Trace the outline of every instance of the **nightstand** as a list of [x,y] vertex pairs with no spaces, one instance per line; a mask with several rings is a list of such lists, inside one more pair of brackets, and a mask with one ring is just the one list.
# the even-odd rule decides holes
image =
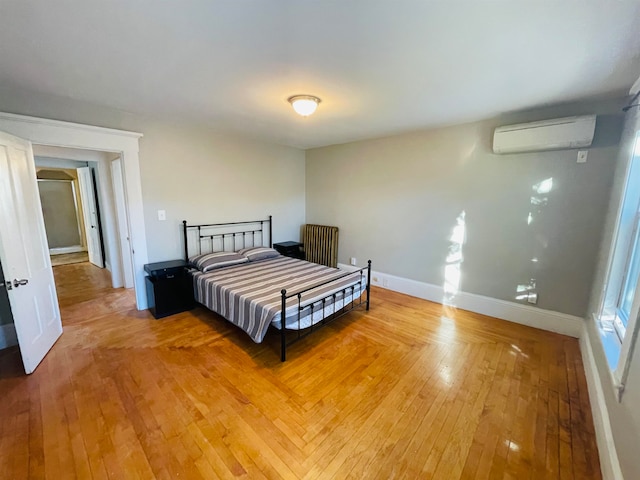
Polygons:
[[304,252],[302,251],[303,243],[292,241],[285,241],[287,242],[274,243],[273,248],[281,254],[289,257],[296,258],[304,260],[305,256]]
[[187,269],[187,262],[183,260],[172,260],[144,265],[144,269],[150,275],[145,278],[149,309],[155,318],[161,318],[194,308],[194,301],[192,280]]

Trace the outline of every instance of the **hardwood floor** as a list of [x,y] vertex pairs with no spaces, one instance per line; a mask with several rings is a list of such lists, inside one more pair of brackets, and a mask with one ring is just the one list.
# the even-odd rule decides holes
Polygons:
[[[39,478],[265,478],[276,479],[361,478],[489,479],[601,478],[584,373],[576,340],[374,288],[371,312],[350,314],[292,347],[285,364],[279,362],[277,334],[269,335],[261,346],[203,307],[157,321],[147,312],[135,311],[133,292],[110,289],[101,271],[86,263],[55,267],[65,332],[33,375],[22,376],[17,350],[0,353],[0,471],[6,479]],[[85,278],[93,278],[93,286],[85,285]]]

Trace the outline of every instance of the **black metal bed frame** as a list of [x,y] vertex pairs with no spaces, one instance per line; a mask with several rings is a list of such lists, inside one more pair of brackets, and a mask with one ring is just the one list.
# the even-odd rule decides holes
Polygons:
[[[281,343],[281,362],[286,361],[286,348],[326,325],[352,311],[365,305],[365,310],[369,311],[370,303],[371,260],[368,260],[368,266],[344,274],[332,279],[292,293],[287,293],[286,289],[281,289],[281,320],[282,324],[280,329]],[[302,294],[319,287],[358,273],[360,279],[357,283],[343,288],[319,300],[303,305]],[[291,329],[290,337],[294,331],[295,337],[287,342],[286,315],[286,299],[297,297],[297,329]],[[365,270],[367,271],[366,300],[362,301],[362,295],[358,298],[358,302],[354,302],[354,293],[357,284],[362,290],[362,277]],[[300,323],[305,309],[309,309],[310,326],[306,328],[305,332],[301,334]],[[317,324],[313,323],[314,304],[322,303],[322,318]],[[333,313],[325,317],[325,309],[329,299],[333,302]],[[342,294],[343,306],[337,311],[336,302],[340,294]],[[346,300],[349,290],[351,291],[351,301],[348,305]]]
[[[188,233],[189,229],[197,229],[197,236],[198,254],[202,254],[203,244],[207,239],[211,242],[212,252],[216,250],[213,249],[213,241],[218,237],[222,243],[222,251],[225,251],[226,240],[228,237],[232,239],[234,248],[231,250],[236,250],[236,238],[242,237],[242,244],[241,248],[247,247],[247,236],[251,235],[251,246],[255,246],[256,242],[256,235],[260,234],[260,244],[264,247],[264,224],[268,222],[269,234],[269,247],[272,247],[272,217],[271,215],[266,219],[253,221],[233,222],[209,224],[192,225],[188,225],[186,220],[183,220],[183,234],[185,261],[189,261],[189,254]],[[260,224],[260,228],[255,228],[248,230],[235,232],[211,233],[203,235],[203,230],[212,230],[228,228],[234,228],[241,225],[256,225]]]
[[[370,307],[371,259],[367,266],[344,274],[330,280],[319,283],[298,291],[288,293],[286,289],[281,289],[281,326],[280,330],[281,348],[281,362],[286,361],[286,348],[353,310],[364,307],[368,311]],[[198,254],[203,254],[203,242],[210,242],[211,250],[205,253],[215,252],[214,242],[217,238],[221,243],[223,252],[228,242],[227,239],[231,239],[234,251],[237,247],[237,238],[241,238],[241,248],[246,248],[248,236],[251,241],[251,246],[256,246],[256,237],[260,237],[260,246],[265,246],[265,224],[268,224],[269,240],[269,247],[273,246],[272,235],[272,215],[268,219],[252,221],[219,223],[213,224],[187,225],[187,220],[183,221],[183,232],[185,261],[189,260],[189,249],[188,234],[190,230],[195,231],[197,236]],[[352,275],[359,275],[360,280],[354,284],[332,293],[323,298],[304,305],[303,294],[312,290]],[[297,297],[297,329],[289,329],[289,334],[286,326],[286,307],[287,299]],[[366,300],[362,300],[362,294],[355,302],[354,295],[356,284],[361,291],[365,269],[367,271],[366,286]],[[300,329],[301,321],[309,308],[310,326],[306,328],[304,332]],[[322,310],[322,319],[314,324],[313,317],[315,306],[321,303],[317,308]],[[217,233],[208,233],[217,229],[231,229],[232,231]],[[333,312],[325,317],[325,312],[329,305],[333,305]],[[341,294],[343,305],[339,310],[335,308]],[[350,290],[351,302],[345,302]],[[242,230],[247,225],[256,226],[247,230]],[[238,231],[234,231],[237,226]]]

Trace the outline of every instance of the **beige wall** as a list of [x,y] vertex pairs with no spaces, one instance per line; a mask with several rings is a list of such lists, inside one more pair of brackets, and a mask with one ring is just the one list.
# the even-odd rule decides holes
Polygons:
[[73,184],[72,180],[67,181],[38,179],[38,188],[41,201],[48,244],[50,249],[68,247],[81,246],[81,238]]
[[[146,230],[150,261],[178,258],[182,255],[182,239],[178,228],[183,220],[193,223],[205,223],[261,219],[274,215],[274,240],[298,240],[300,225],[304,224],[305,176],[304,152],[296,149],[215,134],[205,129],[180,128],[163,125],[152,125],[145,128],[140,144],[141,168]],[[166,210],[166,221],[158,221],[157,210]]]
[[[37,157],[34,151],[34,158],[38,180],[38,184],[45,220],[45,224],[48,243],[50,249],[63,246],[74,246],[79,245],[86,249],[86,237],[84,229],[84,223],[82,211],[82,203],[77,175],[75,168],[64,168],[41,166],[42,162],[46,164],[49,159],[44,159]],[[71,204],[67,203],[62,207],[66,209],[66,216],[71,219],[75,218],[77,223],[78,237],[78,243],[71,243],[64,245],[58,240],[61,236],[58,231],[62,229],[63,225],[55,220],[61,213],[57,211],[60,206],[54,203],[48,205],[49,200],[44,200],[42,186],[41,179],[53,179],[60,178],[59,175],[49,175],[50,172],[59,172],[63,172],[72,178],[73,187],[75,191]],[[62,236],[70,234],[69,232],[63,231]]]
[[[70,99],[0,87],[0,111],[142,132],[144,136],[140,141],[140,164],[149,262],[179,258],[183,255],[179,224],[184,218],[190,222],[219,222],[263,218],[270,214],[274,216],[274,241],[299,239],[300,225],[304,224],[305,180],[304,151],[222,133],[213,128],[198,127],[143,117]],[[166,221],[158,221],[157,209],[166,210]]]
[[[585,315],[615,162],[621,126],[618,100],[603,103],[572,105],[513,115],[482,122],[310,150],[306,153],[307,183],[306,222],[338,225],[341,229],[339,261],[347,264],[349,257],[356,257],[360,265],[372,258],[375,270],[405,278],[442,286],[451,236],[460,214],[465,211],[466,230],[460,287],[462,291],[510,301],[515,301],[517,285],[536,279],[540,308],[581,316]],[[492,131],[498,125],[587,113],[598,113],[596,136],[586,164],[576,164],[577,150],[508,155],[494,155],[491,150]],[[551,177],[554,185],[544,206],[532,206],[533,186]],[[529,226],[526,219],[531,211],[534,219]]]

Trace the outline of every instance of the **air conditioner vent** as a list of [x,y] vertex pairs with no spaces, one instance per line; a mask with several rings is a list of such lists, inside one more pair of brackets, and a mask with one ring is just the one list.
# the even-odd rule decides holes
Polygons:
[[550,150],[570,149],[587,147],[591,145],[595,131],[596,115],[588,115],[555,119],[528,123],[509,125],[496,128],[494,132],[493,145],[493,151],[498,154],[517,153]]

